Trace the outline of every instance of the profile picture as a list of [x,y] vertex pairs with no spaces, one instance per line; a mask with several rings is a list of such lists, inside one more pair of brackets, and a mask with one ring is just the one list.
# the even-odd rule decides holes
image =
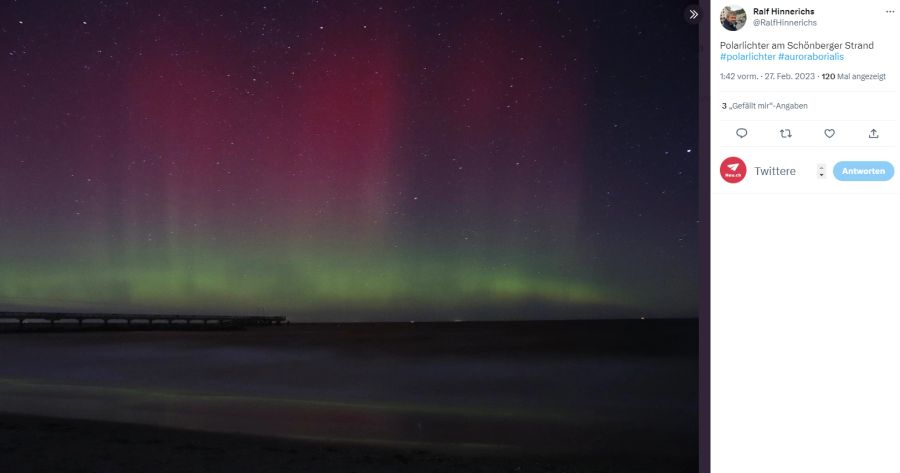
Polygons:
[[723,7],[720,16],[720,22],[725,29],[731,31],[736,31],[741,29],[745,25],[747,18],[746,12],[742,7],[735,5]]

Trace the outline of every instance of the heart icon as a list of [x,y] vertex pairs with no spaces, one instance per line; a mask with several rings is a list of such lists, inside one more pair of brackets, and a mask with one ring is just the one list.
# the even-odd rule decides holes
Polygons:
[[835,134],[835,130],[833,129],[825,129],[824,132],[827,138],[832,138]]

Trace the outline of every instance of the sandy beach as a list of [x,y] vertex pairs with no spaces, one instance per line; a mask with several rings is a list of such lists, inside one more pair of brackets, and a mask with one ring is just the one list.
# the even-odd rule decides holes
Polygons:
[[58,472],[85,473],[128,472],[132,473],[181,472],[418,472],[542,472],[614,472],[675,473],[696,471],[696,456],[690,452],[668,458],[631,456],[602,458],[589,455],[534,455],[523,451],[483,452],[472,450],[436,452],[418,448],[395,448],[337,443],[319,443],[220,433],[199,432],[137,425],[0,414],[0,462],[5,473]]

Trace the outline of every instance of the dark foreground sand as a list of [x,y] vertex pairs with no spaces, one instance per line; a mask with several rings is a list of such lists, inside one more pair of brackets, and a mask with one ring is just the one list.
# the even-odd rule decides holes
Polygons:
[[553,456],[535,456],[516,451],[496,452],[461,451],[440,453],[411,447],[391,447],[317,443],[229,434],[198,432],[136,425],[0,414],[0,471],[7,473],[32,472],[130,472],[242,472],[485,472],[697,472],[696,453],[687,451],[682,458],[589,457]]

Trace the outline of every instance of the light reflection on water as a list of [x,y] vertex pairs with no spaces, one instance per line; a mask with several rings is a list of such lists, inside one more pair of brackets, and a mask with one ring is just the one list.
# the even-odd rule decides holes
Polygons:
[[248,433],[257,435],[377,442],[526,447],[532,449],[594,451],[605,448],[621,449],[651,443],[672,450],[691,446],[696,430],[696,358],[685,356],[559,351],[502,349],[504,333],[491,334],[493,348],[431,350],[432,343],[387,337],[382,347],[368,339],[341,339],[331,343],[319,334],[311,338],[293,328],[278,332],[196,333],[165,333],[143,332],[50,334],[3,334],[0,344],[0,411],[152,424],[191,429]]

